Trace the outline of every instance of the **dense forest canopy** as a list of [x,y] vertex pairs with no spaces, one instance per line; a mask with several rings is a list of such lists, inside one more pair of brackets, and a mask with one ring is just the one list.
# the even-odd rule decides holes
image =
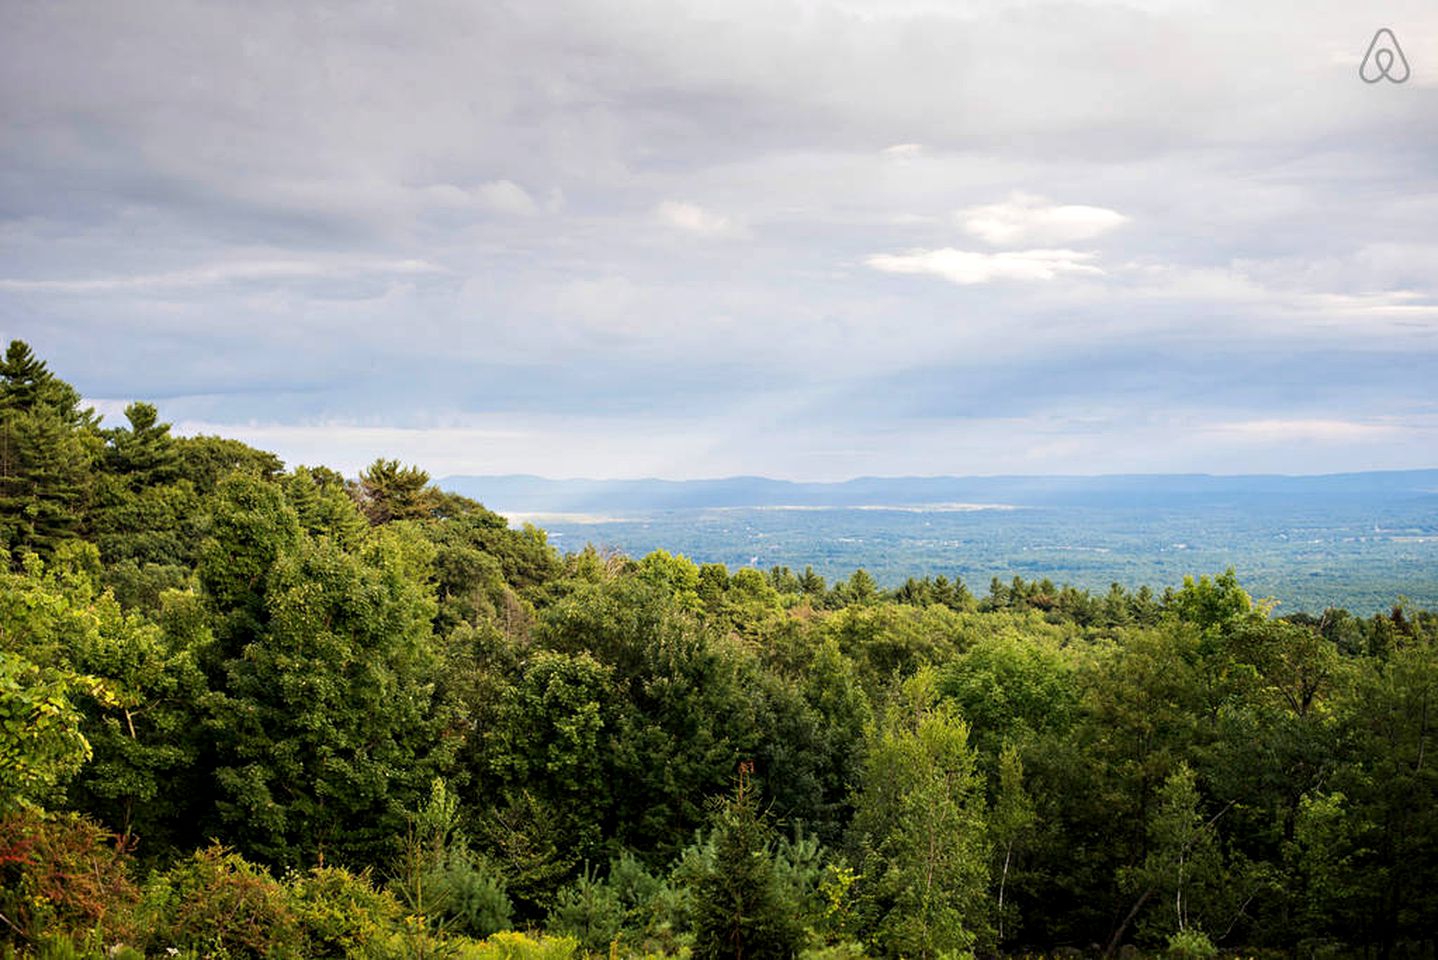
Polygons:
[[0,370],[0,942],[7,955],[240,957],[686,955],[702,958],[936,958],[1046,950],[1282,953],[1291,956],[1432,953],[1438,922],[1438,768],[1426,747],[1438,722],[1438,614],[1403,607],[1363,619],[1340,610],[1278,618],[1246,594],[1232,570],[1155,590],[1117,585],[1101,595],[1019,578],[975,592],[958,579],[924,578],[884,592],[864,570],[831,584],[811,571],[732,569],[657,552],[638,559],[586,550],[561,556],[533,526],[518,530],[474,500],[435,489],[424,470],[381,458],[354,480],[321,466],[293,467],[233,439],[175,436],[152,404],[132,403],[123,425],[107,426],[24,343],[10,343]]

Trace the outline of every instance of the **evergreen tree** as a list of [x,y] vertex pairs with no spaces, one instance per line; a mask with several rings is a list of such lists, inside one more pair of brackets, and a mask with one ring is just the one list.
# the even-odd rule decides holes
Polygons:
[[811,598],[821,598],[826,590],[826,584],[824,578],[816,573],[811,566],[806,566],[803,574],[799,579],[799,586],[803,594]]
[[131,488],[136,490],[172,481],[177,476],[179,455],[169,431],[171,424],[158,422],[158,410],[150,403],[136,402],[127,406],[125,412],[130,427],[105,430],[103,434],[108,443],[105,460],[107,471],[122,477]]
[[372,524],[382,524],[397,520],[422,519],[431,516],[438,503],[437,492],[429,486],[429,474],[418,467],[403,467],[399,461],[380,458],[373,462],[360,476],[355,492],[357,501]]
[[760,811],[748,782],[752,764],[742,765],[734,795],[717,808],[711,821],[713,857],[694,884],[694,960],[788,960],[796,955],[802,939],[795,915],[795,905],[787,901],[776,872],[773,851],[773,831]]
[[23,341],[11,341],[0,365],[0,545],[10,550],[13,562],[19,562],[24,551],[34,551],[48,557],[59,543],[82,533],[91,487],[91,468],[101,444],[93,409],[81,407],[80,395],[72,386],[56,378]]

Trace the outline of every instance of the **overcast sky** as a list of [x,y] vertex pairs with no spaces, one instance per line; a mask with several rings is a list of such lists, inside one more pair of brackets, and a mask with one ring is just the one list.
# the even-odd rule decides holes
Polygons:
[[[0,6],[0,335],[25,339],[114,422],[129,399],[152,399],[178,430],[239,436],[297,463],[326,463],[353,472],[380,454],[419,462],[433,472],[612,477],[754,474],[807,479],[935,473],[1310,472],[1438,466],[1438,5],[1431,0],[1259,2],[590,2],[4,2]],[[1357,69],[1377,27],[1391,26],[1412,68],[1408,83],[1362,83]]]

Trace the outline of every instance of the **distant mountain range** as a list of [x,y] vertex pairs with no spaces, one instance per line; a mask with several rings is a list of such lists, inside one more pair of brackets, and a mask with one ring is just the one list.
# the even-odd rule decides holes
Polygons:
[[1271,505],[1286,498],[1300,498],[1311,504],[1369,499],[1388,501],[1432,498],[1438,507],[1438,469],[1293,476],[1277,475],[1133,474],[1096,476],[864,477],[841,482],[800,482],[753,477],[677,481],[654,479],[625,480],[549,479],[531,475],[449,476],[437,481],[440,487],[469,496],[502,513],[559,514],[796,506],[845,507],[876,505],[999,504],[1018,506],[1177,507]]

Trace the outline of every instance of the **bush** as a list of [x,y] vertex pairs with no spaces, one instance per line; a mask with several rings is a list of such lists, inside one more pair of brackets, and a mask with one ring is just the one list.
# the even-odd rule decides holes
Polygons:
[[458,799],[441,777],[432,782],[429,799],[410,817],[410,827],[403,841],[390,886],[405,912],[442,931],[482,938],[510,928],[512,905],[504,879],[483,857],[471,850],[458,825]]
[[438,875],[443,890],[444,914],[448,929],[469,936],[482,938],[511,928],[512,905],[503,880],[495,870],[473,855],[452,857]]
[[611,862],[607,885],[615,891],[625,910],[626,945],[639,948],[646,953],[671,953],[679,948],[679,931],[685,927],[689,906],[687,892],[650,873],[632,853],[626,851]]
[[798,960],[867,960],[867,954],[863,944],[856,942],[843,942],[835,944],[810,947],[800,951]]
[[626,912],[618,892],[612,884],[598,881],[587,868],[576,881],[562,889],[549,913],[547,926],[556,933],[574,937],[587,952],[606,952],[611,943],[618,940],[625,926]]
[[82,942],[115,945],[134,942],[140,928],[138,918],[139,890],[128,876],[127,857],[117,847],[114,836],[87,819],[71,814],[46,814],[32,808],[18,808],[0,820],[0,910],[18,929],[0,926],[0,944],[15,934],[37,943],[44,940],[51,952],[64,951],[60,939],[73,946]]
[[319,958],[369,956],[399,923],[402,913],[399,903],[390,892],[374,889],[367,873],[356,875],[340,868],[316,868],[306,873],[292,875],[289,884],[292,906],[305,938],[308,957]]
[[460,945],[455,960],[572,960],[579,948],[578,941],[570,937],[532,937],[516,932],[500,932],[480,942],[471,941]]
[[1217,955],[1217,949],[1205,933],[1197,930],[1189,929],[1174,933],[1168,940],[1165,955],[1170,960],[1210,960]]
[[150,942],[153,947],[189,949],[208,955],[230,957],[287,958],[304,955],[305,938],[300,916],[292,905],[288,890],[262,867],[247,862],[240,855],[215,844],[152,879],[145,892],[145,906],[153,924]]
[[573,882],[560,890],[545,924],[551,932],[576,938],[587,952],[605,953],[618,941],[626,955],[671,953],[679,948],[679,931],[686,926],[686,916],[689,906],[684,891],[651,874],[632,853],[625,851],[610,863],[607,876],[601,881],[588,869]]

